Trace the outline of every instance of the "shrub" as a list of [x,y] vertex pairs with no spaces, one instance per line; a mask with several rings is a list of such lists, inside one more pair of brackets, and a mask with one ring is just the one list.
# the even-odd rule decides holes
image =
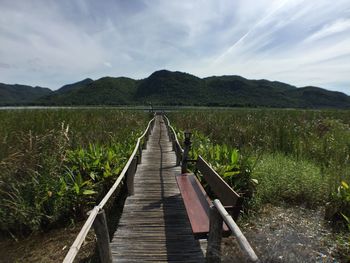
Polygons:
[[[229,146],[225,144],[218,144],[212,143],[208,137],[196,131],[194,131],[192,140],[193,142],[190,153],[190,159],[197,159],[200,154],[213,168],[243,199],[243,207],[245,211],[247,210],[250,198],[252,197],[256,184],[256,180],[252,179],[251,176],[252,164],[250,159],[246,156],[241,155],[238,149]],[[211,193],[202,177],[199,174],[199,178],[209,194]],[[179,132],[178,137],[182,143],[184,140],[183,132]]]
[[0,230],[7,230],[25,233],[25,232],[37,230],[50,222],[57,220],[60,216],[66,212],[67,206],[70,202],[69,198],[59,194],[60,190],[60,179],[63,168],[63,164],[65,157],[65,153],[68,147],[68,139],[66,130],[62,125],[62,129],[58,131],[53,130],[47,131],[45,135],[34,135],[30,132],[26,134],[22,133],[17,134],[21,141],[15,152],[1,161],[0,166],[1,171],[0,176]]
[[312,207],[322,204],[324,204],[329,194],[329,188],[327,184],[328,180],[327,176],[322,174],[320,167],[309,161],[305,160],[300,160],[294,157],[279,153],[273,154],[263,154],[257,162],[256,166],[253,171],[252,177],[258,181],[257,190],[254,199],[255,206],[264,203],[268,203],[277,204],[283,202],[294,204],[303,204]]
[[135,144],[137,137],[145,127],[147,115],[143,113],[106,109],[96,109],[78,110],[42,110],[0,111],[0,232],[8,231],[18,234],[47,229],[57,225],[61,225],[86,216],[85,212],[93,206],[103,196],[123,167]]

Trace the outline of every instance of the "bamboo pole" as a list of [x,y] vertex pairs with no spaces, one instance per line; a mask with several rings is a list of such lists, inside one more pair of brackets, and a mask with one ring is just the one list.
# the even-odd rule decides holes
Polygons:
[[99,211],[99,207],[95,206],[89,215],[89,216],[78,235],[74,242],[70,248],[66,256],[63,261],[63,263],[69,263],[73,262],[79,250],[89,231]]
[[[83,226],[78,235],[74,241],[62,263],[72,263],[74,260],[78,252],[88,233],[94,223],[96,217],[98,213],[104,206],[117,188],[123,179],[136,155],[139,149],[141,140],[145,136],[149,129],[153,128],[154,120],[155,122],[155,116],[148,124],[143,134],[138,138],[133,152],[127,162],[122,171],[116,180],[113,185],[98,205],[93,208],[90,213],[89,216]],[[141,160],[141,155],[139,159]]]
[[[144,137],[147,131],[150,127],[151,123],[156,119],[152,119],[148,124],[147,128],[143,134],[138,138],[136,145],[133,152],[130,157],[127,163],[123,169],[121,173],[114,184],[102,200],[99,205],[100,208],[104,208],[103,207],[107,202],[111,196],[117,188],[121,181],[124,177],[129,167],[139,148],[141,139]],[[141,159],[140,157],[140,161],[141,163]]]
[[219,213],[236,238],[240,247],[242,250],[246,255],[250,261],[251,262],[258,262],[259,260],[257,256],[252,248],[246,238],[243,234],[240,229],[231,216],[226,210],[220,201],[221,200],[215,199],[213,203]]

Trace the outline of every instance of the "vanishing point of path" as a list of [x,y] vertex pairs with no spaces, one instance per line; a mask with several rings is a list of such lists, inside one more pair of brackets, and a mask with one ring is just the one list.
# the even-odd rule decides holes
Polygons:
[[166,126],[161,116],[157,116],[154,127],[147,143],[147,149],[143,151],[141,164],[138,165],[135,177],[135,195],[127,197],[117,231],[115,233],[111,245],[113,262],[204,262],[205,260],[198,241],[194,239],[184,205],[175,179],[175,175],[180,173],[180,167],[176,165],[176,159],[168,134]]

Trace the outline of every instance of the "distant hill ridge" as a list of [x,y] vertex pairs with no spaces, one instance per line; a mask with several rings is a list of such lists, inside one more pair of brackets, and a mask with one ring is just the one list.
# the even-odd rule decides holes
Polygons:
[[123,77],[104,77],[95,81],[88,78],[75,83],[66,85],[55,91],[39,87],[33,88],[29,86],[0,84],[0,105],[7,105],[104,105],[138,105],[151,103],[161,105],[221,106],[260,107],[317,108],[350,108],[350,97],[343,93],[331,91],[316,87],[305,87],[299,88],[282,82],[265,80],[249,80],[242,77],[233,75],[223,76],[215,76],[204,78],[199,78],[191,74],[175,71],[161,70],[153,73],[147,78],[139,80]]
[[39,87],[34,87],[26,85],[22,85],[16,84],[12,85],[1,83],[0,84],[0,105],[6,106],[21,105],[26,105],[31,104],[35,101],[44,96],[46,96],[52,93],[51,89]]

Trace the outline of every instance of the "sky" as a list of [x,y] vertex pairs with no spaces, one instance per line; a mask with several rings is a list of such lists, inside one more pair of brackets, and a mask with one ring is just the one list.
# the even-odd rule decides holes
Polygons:
[[141,79],[160,69],[186,72],[202,77],[217,75],[239,75],[251,79],[265,79],[282,81],[299,87],[311,85],[344,92],[350,95],[350,0],[178,0],[174,1],[154,0],[41,0],[0,0],[0,82],[12,84],[16,83],[47,87],[54,90],[66,84],[76,82],[88,77],[96,79],[106,76],[124,76]]

